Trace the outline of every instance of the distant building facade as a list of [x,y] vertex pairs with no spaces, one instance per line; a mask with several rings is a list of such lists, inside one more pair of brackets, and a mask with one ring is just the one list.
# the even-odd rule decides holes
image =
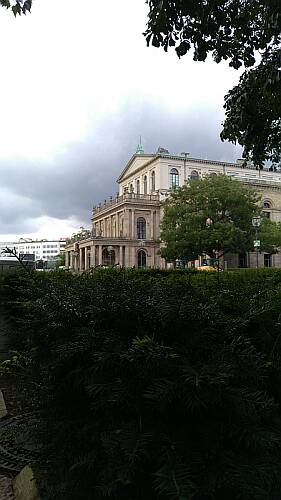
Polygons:
[[[281,222],[281,173],[271,170],[257,170],[249,165],[243,168],[243,160],[238,160],[234,163],[192,158],[187,155],[181,156],[173,155],[161,148],[154,154],[145,154],[139,146],[137,152],[132,157],[121,173],[118,179],[119,190],[116,196],[93,207],[92,218],[92,232],[91,236],[83,240],[66,244],[66,264],[69,268],[80,272],[98,266],[153,267],[165,268],[166,264],[159,254],[160,222],[163,215],[163,209],[161,203],[169,193],[171,188],[182,186],[192,179],[203,178],[207,175],[224,174],[240,181],[244,184],[255,188],[262,196],[262,208],[266,217],[274,221]],[[251,252],[246,255],[227,255],[225,259],[225,267],[256,267],[256,254]],[[259,258],[259,266],[276,266],[281,267],[281,254],[272,255],[260,253]]]
[[34,255],[35,261],[41,260],[45,261],[54,259],[58,255],[64,251],[66,243],[66,239],[54,240],[34,240],[26,238],[22,238],[15,242],[0,242],[0,252],[7,247],[10,248],[15,248],[17,255],[24,254],[29,254]]

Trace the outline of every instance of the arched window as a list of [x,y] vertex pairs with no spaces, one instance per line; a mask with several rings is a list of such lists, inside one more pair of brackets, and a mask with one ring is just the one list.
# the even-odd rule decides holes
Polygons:
[[130,192],[132,193],[134,191],[133,186],[133,184],[130,184]]
[[155,190],[155,174],[154,170],[151,174],[151,192],[154,192]]
[[136,189],[138,195],[140,192],[140,182],[138,179],[136,183]]
[[139,250],[138,255],[138,268],[145,268],[146,266],[146,252],[143,250]]
[[146,238],[146,221],[143,217],[139,217],[137,220],[137,239],[145,240]]
[[197,180],[199,177],[199,173],[197,171],[193,170],[190,175],[190,180]]
[[147,177],[145,174],[143,181],[143,190],[144,194],[147,194]]
[[266,201],[263,201],[263,208],[266,209],[270,209],[271,207],[271,205],[269,201],[268,200],[264,200]]
[[102,253],[102,265],[107,266],[113,266],[115,263],[115,252],[113,248],[111,247],[107,247],[109,248],[105,248]]
[[172,168],[170,171],[170,187],[173,188],[177,188],[179,185],[179,173],[177,169],[176,168]]

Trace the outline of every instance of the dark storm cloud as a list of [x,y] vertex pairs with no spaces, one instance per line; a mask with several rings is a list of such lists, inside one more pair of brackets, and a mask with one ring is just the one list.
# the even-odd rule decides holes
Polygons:
[[167,148],[171,153],[190,152],[191,156],[213,159],[232,161],[240,154],[239,149],[227,143],[221,143],[219,136],[222,118],[217,111],[217,106],[197,110],[192,107],[174,110],[163,106],[161,102],[142,101],[135,98],[127,99],[118,113],[114,113],[103,120],[99,120],[99,126],[89,127],[88,136],[81,142],[72,143],[48,162],[42,162],[26,159],[2,160],[0,164],[1,185],[4,190],[0,204],[0,233],[16,232],[20,233],[36,230],[32,225],[32,220],[45,215],[63,220],[73,216],[89,227],[92,206],[116,193],[118,187],[115,181],[128,160],[134,152],[141,133],[145,152],[154,152],[160,146]]

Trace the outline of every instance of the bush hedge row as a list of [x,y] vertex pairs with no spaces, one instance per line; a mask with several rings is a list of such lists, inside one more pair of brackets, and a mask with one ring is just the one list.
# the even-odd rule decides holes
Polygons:
[[10,301],[9,310],[14,329],[12,341],[23,360],[34,409],[39,412],[40,419],[33,431],[41,450],[42,462],[37,472],[43,500],[78,500],[107,499],[152,500],[156,499],[195,500],[279,500],[281,488],[281,351],[280,323],[281,270],[251,270],[208,274],[183,271],[133,270],[97,270],[93,275],[72,275],[61,272],[6,276],[2,287]]

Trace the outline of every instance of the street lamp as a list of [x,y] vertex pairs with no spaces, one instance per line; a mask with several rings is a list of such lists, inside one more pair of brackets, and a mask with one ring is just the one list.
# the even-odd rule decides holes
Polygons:
[[180,154],[184,156],[184,183],[186,183],[186,162],[188,155],[189,157],[189,152],[183,152]]
[[258,255],[260,247],[260,241],[258,238],[258,230],[260,226],[261,221],[261,217],[259,216],[254,216],[252,219],[252,225],[255,229],[255,235],[256,239],[254,241],[254,247],[256,251],[256,268],[258,269],[259,266],[258,261]]

